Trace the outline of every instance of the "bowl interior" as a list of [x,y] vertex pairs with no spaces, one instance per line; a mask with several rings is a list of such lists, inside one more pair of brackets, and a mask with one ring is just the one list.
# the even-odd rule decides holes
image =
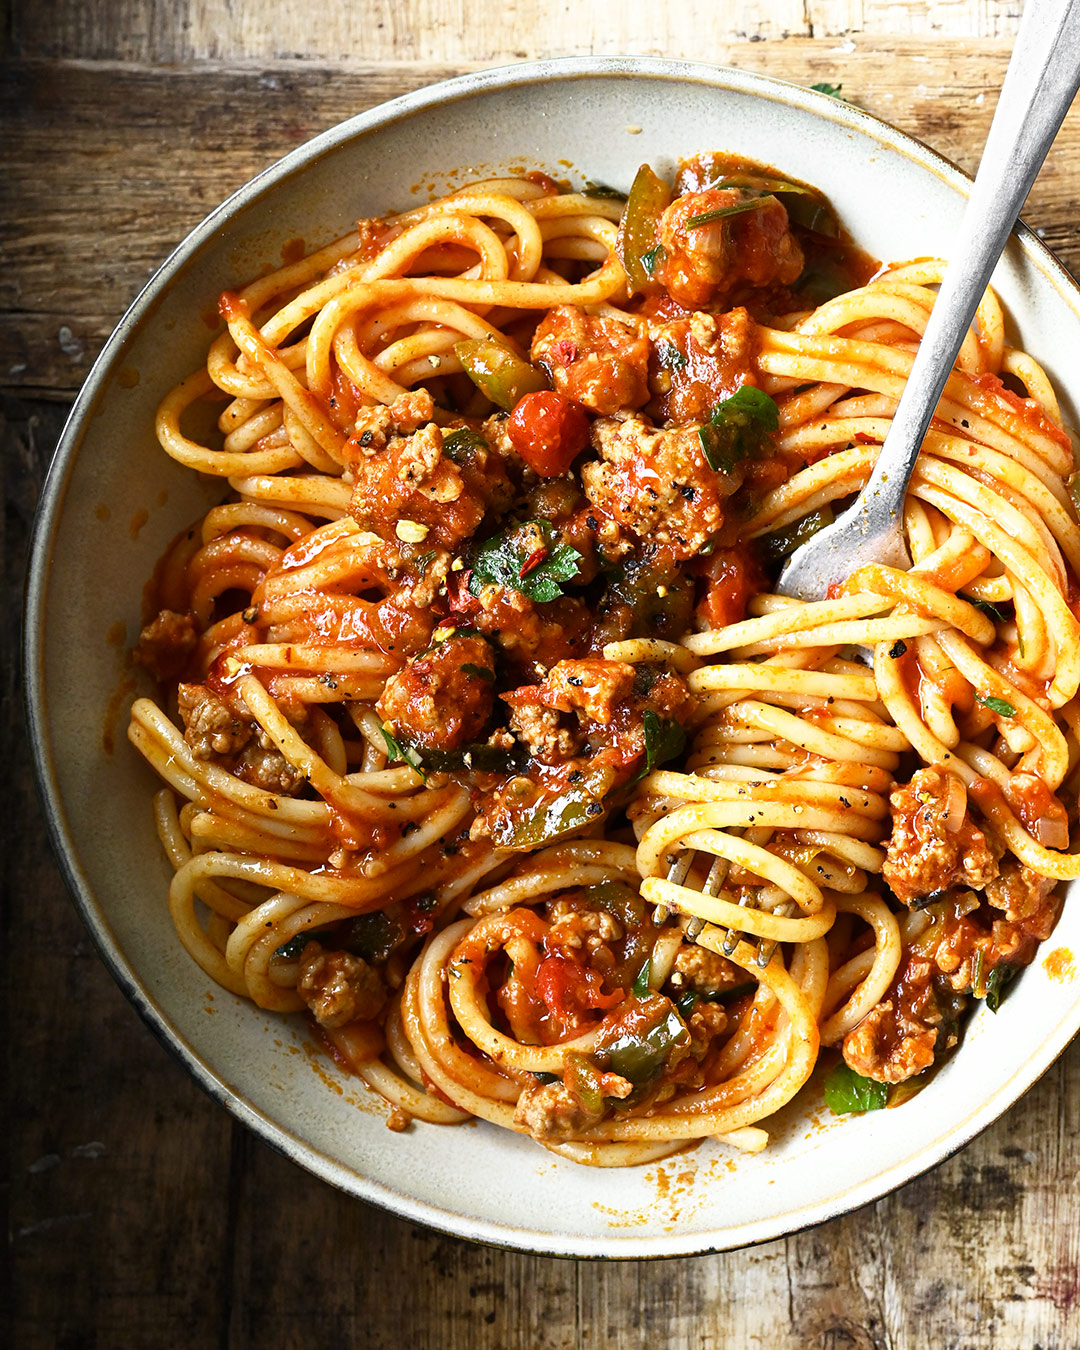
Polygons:
[[[403,1136],[388,1132],[381,1102],[309,1050],[305,1031],[212,987],[176,942],[165,901],[170,872],[153,833],[149,798],[157,782],[127,743],[122,649],[138,635],[143,585],[174,535],[223,496],[221,484],[200,482],[161,453],[153,434],[154,409],[164,392],[204,360],[217,293],[280,259],[282,246],[300,236],[310,248],[347,231],[357,217],[407,207],[460,178],[523,166],[626,188],[642,160],[662,170],[695,151],[728,150],[763,161],[823,188],[856,241],[883,260],[949,253],[965,199],[965,179],[931,152],[855,109],[794,87],[732,71],[666,62],[591,60],[485,72],[407,97],[327,133],[248,185],[198,229],[157,274],[114,335],[76,405],[45,491],[32,563],[27,622],[28,694],[41,779],[69,881],[110,966],[127,994],[205,1086],[262,1135],[323,1178],[401,1213],[461,1235],[562,1255],[659,1255],[730,1247],[776,1236],[870,1200],[940,1160],[1003,1111],[1053,1061],[1080,1024],[1076,990],[1051,978],[1042,962],[1047,950],[1080,947],[1080,910],[1067,907],[1057,930],[996,1017],[979,1008],[959,1053],[915,1102],[901,1109],[841,1120],[830,1117],[813,1082],[781,1117],[770,1149],[752,1158],[709,1144],[662,1164],[622,1171],[587,1169],[556,1159],[528,1141],[479,1123],[453,1129],[418,1124]],[[994,281],[1012,322],[1012,337],[1045,364],[1074,427],[1077,405],[1063,377],[1080,368],[1080,302],[1067,276],[1031,235],[1012,240]]]

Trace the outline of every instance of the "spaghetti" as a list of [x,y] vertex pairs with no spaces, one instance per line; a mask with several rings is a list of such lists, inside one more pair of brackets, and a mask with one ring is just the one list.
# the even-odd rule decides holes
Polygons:
[[156,433],[171,457],[222,482],[224,500],[173,545],[156,575],[157,609],[136,650],[165,693],[133,704],[129,738],[167,785],[154,800],[158,832],[175,871],[168,902],[180,941],[211,979],[262,1008],[310,1014],[333,1054],[391,1104],[390,1127],[484,1118],[583,1163],[610,1166],[654,1160],[708,1136],[754,1152],[830,1046],[875,1103],[919,1083],[958,1041],[960,1012],[974,998],[996,1002],[1058,917],[1057,883],[1080,875],[1062,799],[1074,800],[1080,734],[1079,527],[1067,485],[1073,454],[1049,380],[1031,357],[1007,345],[999,303],[987,292],[925,441],[904,509],[912,570],[865,566],[824,602],[807,604],[770,593],[769,580],[785,557],[863,485],[886,433],[942,275],[936,260],[874,270],[845,240],[821,195],[755,164],[704,155],[682,166],[673,188],[643,166],[626,201],[607,191],[566,191],[542,174],[470,184],[431,204],[381,219],[220,299],[225,326],[200,370],[163,400]]

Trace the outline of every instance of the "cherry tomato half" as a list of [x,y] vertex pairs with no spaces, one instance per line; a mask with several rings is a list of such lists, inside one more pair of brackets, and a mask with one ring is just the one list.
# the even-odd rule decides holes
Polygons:
[[589,437],[589,420],[579,404],[554,391],[542,391],[527,394],[517,402],[507,423],[507,434],[517,453],[540,477],[556,477],[567,471],[577,456],[587,445]]
[[607,1010],[623,1000],[623,993],[619,990],[605,995],[599,973],[559,954],[550,954],[540,963],[536,976],[536,991],[553,1015],[566,1026],[577,1025],[582,1013],[592,1009]]

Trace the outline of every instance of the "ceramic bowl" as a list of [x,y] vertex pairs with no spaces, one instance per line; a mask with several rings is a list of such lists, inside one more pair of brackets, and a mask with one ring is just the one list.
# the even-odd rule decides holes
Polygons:
[[[769,163],[825,190],[854,239],[881,259],[949,254],[970,182],[934,152],[845,102],[734,69],[643,59],[587,59],[544,62],[475,73],[396,100],[327,131],[252,180],[196,228],[153,277],[110,338],[76,402],[44,490],[31,562],[26,645],[29,720],[52,834],[72,892],[110,970],[147,1022],[212,1096],[274,1147],[337,1187],[454,1235],[559,1255],[641,1257],[724,1249],[777,1237],[875,1199],[948,1156],[1007,1109],[1056,1058],[1080,1026],[1080,990],[1049,974],[1048,952],[1080,949],[1080,903],[1068,904],[1057,930],[995,1017],[980,1005],[958,1053],[919,1097],[902,1108],[841,1119],[830,1117],[812,1083],[778,1121],[772,1145],[759,1157],[739,1156],[710,1143],[663,1164],[624,1170],[594,1170],[557,1159],[529,1140],[481,1124],[388,1131],[384,1106],[364,1086],[308,1052],[305,1029],[211,987],[174,937],[165,902],[170,873],[151,824],[150,797],[156,781],[127,743],[120,633],[130,645],[139,631],[143,585],[170,539],[220,497],[220,484],[203,482],[165,457],[153,437],[153,415],[160,397],[204,359],[209,333],[204,319],[220,290],[279,260],[283,243],[300,235],[310,248],[344,232],[357,217],[409,206],[466,175],[524,166],[626,188],[643,160],[663,172],[695,151],[726,150]],[[994,279],[1019,341],[1047,367],[1074,427],[1080,368],[1080,296],[1067,274],[1029,231],[1018,230]]]

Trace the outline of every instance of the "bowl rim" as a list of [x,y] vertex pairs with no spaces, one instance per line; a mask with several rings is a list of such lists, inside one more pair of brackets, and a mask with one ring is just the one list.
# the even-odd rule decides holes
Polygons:
[[[541,1255],[625,1259],[700,1254],[737,1249],[792,1234],[869,1204],[945,1161],[1000,1117],[1051,1067],[1080,1029],[1080,999],[1023,1066],[973,1111],[916,1155],[883,1170],[830,1198],[775,1216],[704,1234],[635,1236],[615,1233],[584,1237],[475,1218],[411,1196],[330,1157],[239,1095],[176,1029],[128,965],[105,914],[79,864],[77,847],[67,820],[48,733],[45,682],[45,609],[50,559],[68,484],[84,435],[113,368],[134,334],[152,314],[161,292],[212,237],[219,223],[342,145],[439,104],[542,82],[616,78],[697,84],[789,105],[862,133],[919,164],[965,198],[973,181],[957,165],[923,142],[856,106],[786,80],[727,66],[655,57],[585,56],[519,62],[461,74],[386,101],[324,130],[259,172],[211,211],[170,253],[142,287],[104,345],[78,393],[50,462],[36,510],[25,583],[23,618],[24,707],[38,793],[55,856],[74,903],[112,977],[156,1037],[214,1100],[275,1150],[340,1190],[451,1236]],[[1019,221],[1014,231],[1027,257],[1080,318],[1080,286],[1032,230]]]

